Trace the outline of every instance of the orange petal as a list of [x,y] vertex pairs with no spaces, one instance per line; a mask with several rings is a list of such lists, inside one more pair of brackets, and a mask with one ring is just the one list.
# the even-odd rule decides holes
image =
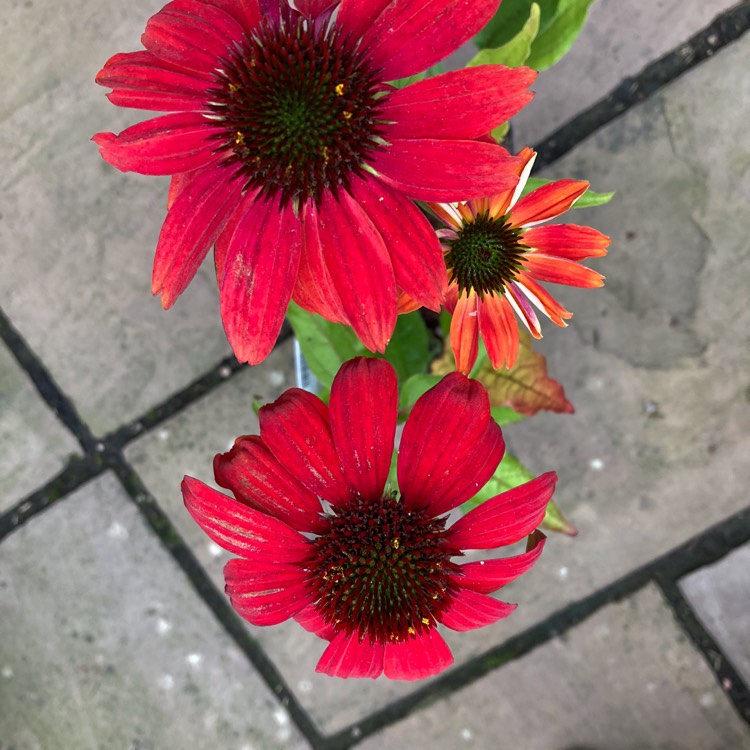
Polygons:
[[421,305],[401,290],[397,302],[397,312],[399,315],[413,312],[421,308]]
[[494,296],[485,298],[479,305],[479,329],[490,359],[494,368],[498,369],[504,366],[511,368],[515,362],[518,355],[519,345],[519,337],[518,326],[509,303],[503,296]]
[[478,353],[478,339],[479,335],[478,320],[478,298],[475,292],[464,292],[459,295],[452,319],[450,330],[450,341],[456,363],[456,370],[464,375],[468,375],[475,364]]
[[571,318],[573,314],[565,309],[549,292],[526,273],[520,272],[517,275],[518,284],[523,290],[534,304],[557,325],[564,327],[566,326],[565,320]]
[[517,170],[519,177],[519,181],[516,187],[497,194],[489,199],[489,215],[493,218],[499,218],[505,215],[515,203],[518,199],[529,177],[533,163],[536,157],[536,153],[532,148],[525,147],[516,155],[520,160]]
[[561,180],[541,186],[519,200],[511,211],[510,218],[511,225],[515,227],[528,226],[557,217],[572,207],[575,202],[589,187],[589,183],[585,181]]
[[591,257],[598,257],[606,255],[611,238],[592,228],[570,224],[555,224],[531,228],[523,233],[522,240],[525,245],[541,253],[564,258],[575,261]]
[[592,288],[604,286],[604,276],[591,269],[572,261],[534,253],[526,256],[524,260],[528,273],[537,280],[577,287]]

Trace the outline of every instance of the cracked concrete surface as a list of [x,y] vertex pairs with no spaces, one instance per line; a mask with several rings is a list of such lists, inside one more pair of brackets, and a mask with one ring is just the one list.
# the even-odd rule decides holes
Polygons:
[[[541,415],[505,430],[510,448],[536,472],[555,469],[560,477],[557,500],[581,531],[577,539],[552,536],[537,567],[501,594],[520,605],[511,618],[478,632],[448,636],[459,665],[638,568],[748,505],[750,438],[750,308],[744,303],[750,273],[748,196],[750,192],[750,77],[750,40],[746,36],[587,139],[550,169],[547,176],[591,179],[593,189],[618,191],[610,206],[571,213],[569,220],[598,227],[614,239],[609,257],[592,263],[608,277],[602,290],[554,289],[575,315],[567,331],[545,325],[541,348],[576,409],[575,415]],[[161,2],[82,6],[78,0],[13,0],[0,20],[6,42],[0,56],[0,149],[6,166],[0,178],[0,237],[10,270],[0,276],[3,308],[97,435],[140,415],[213,366],[226,352],[210,266],[203,269],[174,310],[164,313],[148,293],[150,266],[166,199],[164,181],[118,173],[100,161],[88,137],[98,129],[119,130],[140,116],[111,108],[91,78],[110,53],[134,47],[145,20]],[[0,544],[0,706],[0,750],[97,747],[166,750],[179,746],[273,749],[307,747],[287,715],[154,537],[111,474],[83,486]],[[656,590],[648,586],[623,602],[608,606],[549,643],[363,743],[365,748],[458,747],[631,748],[750,748],[749,734]],[[291,351],[287,342],[260,367],[248,368],[127,447],[127,459],[218,586],[227,556],[209,542],[183,510],[178,483],[185,473],[209,482],[213,453],[226,450],[235,436],[258,430],[252,400],[271,400],[291,384]],[[537,133],[607,92],[613,77],[629,74],[696,31],[728,3],[601,1],[592,10],[592,28],[564,64],[539,78],[544,114],[518,117],[517,135]],[[0,511],[7,508],[58,472],[78,448],[7,352],[0,354]],[[322,732],[334,732],[415,689],[410,683],[336,681],[313,673],[323,642],[289,622],[278,628],[249,628]],[[705,625],[744,675],[747,670],[746,549],[682,580],[681,587]]]

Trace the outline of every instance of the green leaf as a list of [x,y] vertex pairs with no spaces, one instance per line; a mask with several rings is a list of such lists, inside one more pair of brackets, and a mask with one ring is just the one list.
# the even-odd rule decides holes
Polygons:
[[589,7],[595,0],[559,0],[556,13],[551,23],[540,31],[533,43],[531,53],[527,61],[529,66],[539,71],[549,68],[561,59],[568,51],[579,34],[585,22]]
[[508,406],[500,406],[496,407],[491,407],[491,415],[495,422],[501,427],[521,421],[525,419],[526,415],[520,413]]
[[[518,67],[523,65],[531,53],[532,43],[539,31],[541,15],[540,6],[534,1],[530,8],[529,16],[520,30],[510,41],[500,47],[483,49],[468,63],[467,67],[485,64],[498,64],[510,67]],[[494,131],[492,137],[496,137]]]
[[444,72],[443,64],[439,63],[422,72],[400,79],[391,82],[393,86],[400,89],[419,81],[428,78],[438,75]]
[[[573,208],[588,208],[606,204],[610,202],[614,196],[615,192],[598,193],[589,189],[574,203]],[[539,187],[550,183],[555,180],[552,180],[534,177],[530,177],[527,182],[522,191],[522,197],[528,194]]]
[[588,208],[606,204],[610,202],[614,196],[615,192],[598,193],[590,190],[587,190],[574,204],[573,208]]
[[544,30],[552,21],[557,11],[559,0],[503,0],[498,11],[485,27],[474,38],[474,43],[481,49],[489,49],[501,47],[509,42],[520,33],[530,16],[532,3],[536,2],[540,8],[540,32]]
[[400,383],[404,383],[411,375],[426,372],[433,357],[430,347],[431,336],[420,313],[415,312],[399,316],[394,332],[383,356],[394,366]]
[[576,536],[578,533],[577,529],[565,518],[560,509],[554,501],[552,499],[548,503],[542,525],[546,529],[553,532],[563,533],[570,536]]
[[506,452],[495,473],[484,487],[472,498],[461,506],[461,510],[465,513],[489,499],[501,493],[505,492],[533,479],[533,475],[517,458]]
[[397,466],[398,450],[394,450],[392,454],[388,477],[386,483],[386,491],[399,492],[397,473]]
[[418,399],[428,390],[434,386],[441,380],[441,376],[419,373],[411,376],[403,382],[400,390],[399,407],[400,417],[405,418],[411,410]]
[[334,377],[343,362],[357,356],[369,354],[350,327],[340,324],[332,323],[315,314],[309,313],[291,301],[287,313],[287,318],[300,344],[301,349],[310,369],[323,386],[330,388]]

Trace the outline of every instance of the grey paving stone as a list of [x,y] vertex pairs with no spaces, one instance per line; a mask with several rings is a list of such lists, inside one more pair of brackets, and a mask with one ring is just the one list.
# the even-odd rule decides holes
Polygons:
[[192,590],[185,577],[161,547],[113,477],[105,475],[13,534],[0,548],[0,740],[2,748],[58,750],[112,748],[150,750],[199,749],[276,750],[307,747],[283,709]]
[[750,748],[750,731],[734,712],[702,658],[676,626],[656,589],[647,588],[621,603],[608,606],[568,633],[458,692],[361,743],[362,750],[393,748],[400,750],[518,747],[527,750],[721,750]]
[[705,626],[712,634],[745,681],[750,684],[750,576],[750,545],[746,545],[731,553],[717,563],[703,568],[682,579],[679,586]]
[[720,13],[737,4],[732,0],[599,0],[591,6],[586,24],[571,50],[557,65],[541,73],[533,87],[536,93],[535,100],[514,118],[514,133],[517,146],[533,145],[614,89],[624,78],[635,75],[650,63],[680,45],[705,27]]
[[115,109],[92,79],[110,54],[135,48],[146,20],[160,5],[152,2],[83,4],[69,0],[54,4],[46,0],[33,3],[14,2],[1,21],[5,43],[0,51],[0,78],[4,92],[0,122],[0,157],[4,166],[0,181],[0,241],[3,247],[4,270],[0,282],[4,309],[97,434],[140,414],[198,376],[229,352],[221,326],[215,283],[209,261],[175,308],[166,313],[150,292],[151,266],[158,233],[166,211],[166,179],[124,175],[103,162],[90,138],[98,130],[118,131],[146,115]]
[[19,500],[43,484],[62,469],[70,456],[80,452],[79,444],[61,424],[39,396],[30,380],[6,348],[0,344],[0,513],[9,509]]

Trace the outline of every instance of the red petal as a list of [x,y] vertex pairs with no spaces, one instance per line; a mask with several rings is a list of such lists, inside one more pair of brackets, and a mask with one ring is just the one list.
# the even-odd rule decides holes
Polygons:
[[91,138],[98,144],[103,159],[124,172],[131,171],[147,175],[169,175],[188,172],[204,166],[217,159],[212,153],[216,142],[210,136],[222,131],[196,112],[179,112],[150,119],[127,128],[117,136],[111,133],[98,133]]
[[330,641],[335,637],[335,630],[333,626],[325,621],[320,615],[315,605],[311,603],[295,615],[294,619],[306,630],[313,633],[323,639]]
[[119,106],[168,111],[197,110],[203,107],[206,99],[207,79],[198,77],[183,70],[174,68],[147,51],[139,51],[130,53],[119,53],[110,58],[96,77],[96,82],[100,85],[114,89],[108,96],[111,102]]
[[603,286],[604,276],[591,269],[572,261],[536,253],[526,255],[524,259],[524,264],[529,274],[537,280],[586,288],[595,288]]
[[348,324],[348,318],[344,312],[341,297],[336,289],[325,261],[318,230],[319,216],[313,201],[308,201],[303,212],[303,242],[297,280],[293,295],[294,301],[306,310],[320,315],[331,321]]
[[321,15],[334,6],[338,5],[339,0],[295,0],[295,6],[299,12],[309,18],[316,18]]
[[196,479],[185,477],[182,483],[182,490],[185,506],[192,517],[213,541],[224,549],[244,557],[264,556],[267,561],[298,563],[304,559],[309,552],[309,544],[305,538],[282,521],[252,509],[236,500],[214,490]]
[[300,257],[302,228],[299,219],[295,217],[291,205],[281,210],[277,204],[253,199],[244,215],[238,222],[230,239],[222,276],[219,280],[222,319],[228,339],[238,360],[253,365],[263,361],[276,343],[296,280]]
[[541,532],[535,532],[530,538],[530,548],[523,554],[506,558],[477,561],[460,565],[461,575],[456,576],[455,581],[459,587],[477,592],[481,594],[488,594],[495,591],[516,579],[529,570],[540,556],[547,538]]
[[504,367],[511,368],[517,359],[520,342],[518,328],[511,306],[504,296],[488,296],[479,305],[479,323],[480,333],[485,344],[492,366],[496,369]]
[[155,254],[152,282],[152,294],[161,294],[163,307],[170,308],[192,279],[210,247],[224,227],[229,216],[239,199],[242,186],[240,180],[230,180],[230,174],[221,168],[211,166],[195,173],[194,177],[177,196],[168,213],[161,231]]
[[217,284],[220,288],[221,282],[224,277],[226,265],[226,261],[229,254],[230,244],[239,221],[243,219],[246,213],[247,207],[251,205],[258,191],[252,191],[243,193],[241,199],[230,214],[223,228],[216,241],[214,249],[214,260]]
[[412,198],[420,200],[448,202],[482,197],[514,187],[519,180],[515,170],[517,158],[508,156],[504,149],[494,144],[465,140],[412,139],[406,140],[390,139],[390,146],[371,157],[372,165],[384,181]]
[[413,299],[421,305],[436,311],[440,310],[440,294],[445,282],[446,271],[440,244],[432,227],[422,212],[409,200],[380,181],[355,179],[352,184],[352,195],[363,208],[383,238],[393,266],[397,285]]
[[359,357],[343,364],[332,383],[329,405],[332,436],[345,476],[351,486],[362,498],[376,500],[381,497],[387,480],[393,452],[398,406],[398,383],[394,369],[386,360]]
[[310,594],[305,582],[305,572],[298,566],[280,564],[276,562],[266,563],[247,560],[234,559],[229,561],[225,567],[226,592],[235,610],[250,623],[257,626],[277,625],[295,615],[309,603]]
[[300,531],[320,533],[327,525],[321,514],[321,505],[316,496],[305,488],[286,471],[257,436],[239,437],[230,451],[216,456],[213,463],[215,477],[218,484],[232,491],[236,498],[255,509],[281,519],[295,529]]
[[180,193],[191,183],[195,176],[195,173],[180,173],[172,176],[169,186],[167,204],[167,210],[170,210]]
[[320,208],[318,229],[325,260],[334,285],[340,296],[347,318],[363,344],[373,351],[384,351],[394,329],[396,321],[396,289],[393,268],[383,239],[363,209],[348,193],[341,190],[335,199],[330,191],[325,191]]
[[507,616],[516,609],[517,605],[505,603],[471,590],[460,590],[454,597],[449,608],[442,614],[441,623],[455,631],[463,632],[487,626]]
[[510,222],[514,227],[527,226],[554,218],[569,210],[575,202],[589,188],[589,183],[584,181],[562,180],[541,186],[519,200],[510,211]]
[[557,475],[553,472],[548,472],[533,480],[490,499],[467,513],[448,530],[448,538],[453,545],[462,550],[492,549],[513,543],[528,535],[539,526],[545,515],[546,506],[554,491]]
[[452,316],[450,328],[450,342],[456,364],[456,371],[468,376],[475,364],[478,353],[479,332],[478,327],[478,311],[479,299],[474,292],[462,292],[459,296]]
[[390,4],[391,0],[342,0],[339,6],[337,17],[337,23],[355,40],[360,38],[373,24],[386,7]]
[[340,632],[334,638],[324,652],[316,667],[316,672],[343,678],[377,678],[383,672],[383,665],[384,647],[379,644],[373,644],[366,638],[361,641],[357,632],[350,635]]
[[412,75],[424,70],[448,56],[487,24],[498,8],[500,0],[395,0],[380,13],[364,34],[361,48],[368,48],[378,67],[382,67],[384,80],[392,80]]
[[424,634],[399,643],[389,643],[385,648],[384,671],[387,678],[394,679],[412,680],[423,679],[438,674],[450,666],[454,660],[449,648],[440,634],[433,628]]
[[491,418],[487,392],[478,381],[471,380],[457,373],[450,373],[417,401],[404,427],[398,458],[398,482],[404,503],[413,508],[426,508],[435,516],[448,511],[469,499],[489,480],[502,458],[504,447],[501,430]]
[[257,0],[202,0],[200,1],[219,8],[234,18],[237,22],[241,24],[245,32],[251,34],[260,21],[262,16],[261,10]]
[[591,257],[605,256],[611,239],[607,236],[590,227],[567,224],[559,225],[555,224],[531,228],[523,233],[521,240],[525,245],[543,254],[565,258],[569,260],[576,261]]
[[242,26],[230,15],[218,8],[192,0],[177,0],[168,4],[160,11],[149,19],[145,31],[141,37],[141,42],[146,49],[161,59],[199,73],[212,73],[215,68],[220,67],[220,59],[226,56],[234,40],[240,43],[244,34]]
[[296,388],[288,390],[275,402],[260,409],[259,415],[261,438],[283,467],[314,494],[334,505],[346,505],[352,496],[341,467],[340,461],[332,440],[327,407],[316,396]]
[[517,113],[534,95],[527,89],[536,77],[536,72],[528,68],[511,69],[498,65],[482,65],[439,75],[413,84],[391,93],[381,106],[382,120],[395,122],[391,129],[395,138],[438,138],[462,140],[478,138]]

